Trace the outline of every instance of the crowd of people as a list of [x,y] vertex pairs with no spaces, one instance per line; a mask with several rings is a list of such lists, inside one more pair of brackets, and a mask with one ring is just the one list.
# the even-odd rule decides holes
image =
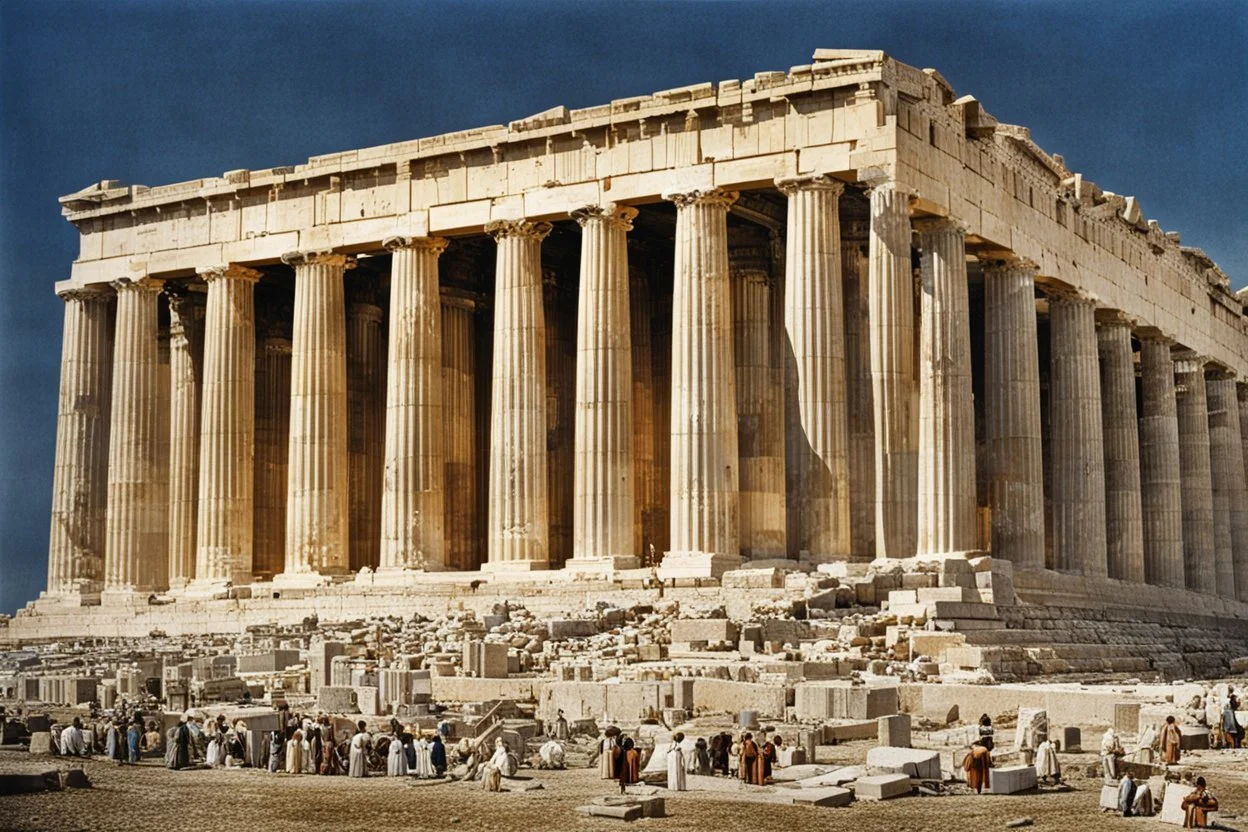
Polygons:
[[[773,768],[784,745],[783,737],[765,727],[756,738],[752,731],[734,735],[724,732],[688,743],[683,733],[676,733],[666,751],[654,751],[664,754],[667,773],[667,789],[682,791],[686,789],[686,775],[735,777],[750,785],[765,785],[771,781]],[[600,773],[603,779],[618,781],[621,793],[640,780],[642,753],[635,740],[625,735],[616,726],[609,726],[599,741],[597,758]]]

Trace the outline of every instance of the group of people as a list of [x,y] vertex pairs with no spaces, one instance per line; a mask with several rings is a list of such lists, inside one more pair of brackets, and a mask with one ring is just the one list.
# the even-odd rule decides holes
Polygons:
[[55,752],[61,755],[84,757],[102,753],[106,758],[120,764],[137,764],[144,754],[159,753],[163,746],[162,736],[155,721],[144,722],[141,714],[136,712],[128,720],[124,714],[117,714],[86,727],[81,717],[74,717],[68,725],[53,726],[52,733]]
[[[764,729],[757,739],[751,731],[735,736],[724,732],[709,738],[698,738],[689,746],[683,733],[676,733],[666,751],[655,751],[664,754],[667,772],[667,789],[684,791],[686,787],[686,775],[737,777],[749,785],[765,785],[770,781],[773,767],[784,744],[783,738],[776,734],[767,737],[768,730]],[[612,726],[605,731],[599,745],[598,764],[602,779],[617,780],[622,794],[628,786],[640,781],[642,753],[635,741]]]

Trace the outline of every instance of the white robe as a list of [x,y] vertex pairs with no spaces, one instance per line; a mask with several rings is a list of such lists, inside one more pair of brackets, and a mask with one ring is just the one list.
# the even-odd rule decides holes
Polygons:
[[359,732],[351,738],[349,756],[349,776],[356,777],[367,777],[367,756],[366,745],[371,737],[365,732]]
[[206,755],[206,764],[210,767],[216,767],[220,761],[221,755],[221,743],[215,735],[208,744]]
[[605,779],[612,779],[615,773],[612,767],[612,760],[613,752],[616,747],[615,737],[604,737],[600,743],[600,747],[599,768],[601,777]]
[[552,739],[543,744],[539,750],[539,756],[543,763],[548,767],[554,769],[559,769],[564,767],[565,763],[565,752],[563,746],[557,741]]
[[1147,817],[1154,815],[1154,802],[1150,787],[1147,781],[1142,781],[1137,784],[1137,788],[1132,810],[1134,815]]
[[285,769],[287,773],[298,774],[303,773],[303,751],[302,742],[298,740],[292,739],[286,743],[286,750]]
[[67,756],[86,756],[86,746],[82,731],[71,724],[71,725],[65,728],[61,735],[61,741],[60,746],[61,754]]
[[515,767],[514,767],[506,746],[500,743],[496,748],[495,752],[489,763],[498,770],[501,776],[510,777],[515,774]]
[[686,775],[683,752],[678,744],[674,744],[667,754],[667,789],[677,791],[686,791]]
[[415,765],[412,773],[421,778],[428,778],[434,776],[434,772],[428,743],[425,739],[421,738],[414,741],[413,745]]
[[408,770],[406,755],[401,741],[397,737],[391,740],[387,757],[387,776],[407,776]]
[[1036,751],[1035,765],[1036,773],[1038,778],[1050,777],[1056,779],[1060,779],[1060,766],[1052,742],[1046,740],[1040,744]]
[[317,774],[316,762],[313,757],[311,745],[309,739],[304,739],[302,743],[303,773],[308,774]]

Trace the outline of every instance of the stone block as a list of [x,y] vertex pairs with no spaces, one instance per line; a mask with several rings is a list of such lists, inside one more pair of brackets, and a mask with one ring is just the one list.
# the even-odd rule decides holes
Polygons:
[[878,747],[868,750],[866,764],[869,769],[876,769],[891,773],[902,774],[917,779],[941,780],[940,752],[920,749],[885,747]]
[[951,649],[961,648],[965,645],[966,635],[959,633],[949,633],[922,631],[911,631],[908,636],[910,651],[914,657],[925,656],[936,662],[945,662],[947,653]]
[[784,587],[784,572],[778,568],[757,568],[755,569],[741,569],[724,572],[721,578],[721,586],[726,590],[735,590],[778,589]]
[[31,734],[29,749],[29,753],[34,754],[50,754],[52,750],[51,733],[47,731],[38,731]]
[[777,765],[780,767],[789,767],[806,764],[807,760],[807,754],[805,748],[786,745],[777,749]]
[[1036,771],[1034,766],[995,767],[989,771],[989,792],[993,794],[1014,794],[1036,788],[1037,782]]
[[752,710],[763,716],[774,718],[783,717],[788,703],[788,689],[782,686],[704,678],[697,678],[694,688],[694,709],[720,713],[736,714],[744,710]]
[[677,619],[670,623],[670,639],[673,643],[684,644],[695,642],[738,642],[738,628],[736,624],[726,619]]
[[792,792],[793,803],[797,805],[807,805],[819,807],[838,807],[850,805],[854,800],[854,792],[848,789],[835,786],[822,786],[820,787],[804,788]]
[[905,796],[913,793],[913,787],[908,776],[903,774],[883,774],[863,777],[853,782],[852,789],[857,799],[882,800]]
[[1118,787],[1115,785],[1103,785],[1101,789],[1099,800],[1099,808],[1104,810],[1117,811],[1117,803]]
[[322,686],[317,691],[317,710],[335,714],[360,713],[356,689],[350,687],[334,686]]
[[762,622],[762,639],[763,643],[774,642],[796,644],[801,641],[812,638],[810,622],[790,619],[768,619]]
[[878,735],[879,745],[883,747],[911,748],[911,718],[909,714],[896,714],[878,718],[879,733]]
[[643,808],[637,804],[623,804],[621,805],[592,805],[587,808],[589,816],[609,818],[627,821],[634,821],[643,817]]
[[901,605],[913,605],[918,603],[917,594],[915,590],[893,590],[888,593],[888,599],[890,611]]
[[1163,823],[1183,827],[1185,818],[1185,812],[1182,806],[1182,801],[1196,789],[1193,787],[1178,783],[1168,783],[1165,792],[1159,820]]
[[863,766],[844,766],[822,774],[800,780],[797,785],[801,788],[818,788],[828,786],[842,786],[867,776],[867,769]]
[[1066,753],[1077,753],[1081,751],[1081,729],[1078,727],[1065,727],[1061,729],[1059,736],[1061,744],[1059,749]]
[[1189,750],[1208,749],[1210,746],[1210,732],[1208,728],[1203,726],[1193,726],[1185,725],[1180,727],[1181,739],[1180,744],[1181,750]]
[[691,713],[694,708],[694,698],[695,678],[676,677],[672,681],[672,708],[681,709]]
[[918,603],[924,603],[940,601],[959,602],[972,602],[977,603],[981,602],[980,593],[975,589],[962,586],[942,586],[938,587],[919,588],[915,592]]
[[1121,736],[1135,736],[1139,730],[1139,720],[1141,707],[1141,703],[1114,703],[1114,730]]
[[282,649],[276,649],[262,653],[237,657],[237,673],[275,672],[283,670],[293,665],[300,663],[300,654],[298,650]]
[[552,619],[547,622],[548,637],[553,640],[562,640],[578,638],[588,638],[597,634],[599,630],[597,621],[592,619]]

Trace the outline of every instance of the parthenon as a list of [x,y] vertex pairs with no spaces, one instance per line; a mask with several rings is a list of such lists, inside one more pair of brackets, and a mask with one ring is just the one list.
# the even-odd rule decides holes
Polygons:
[[1100,188],[931,70],[914,69],[878,51],[817,49],[810,64],[739,80],[697,84],[579,110],[556,107],[518,121],[157,187],[102,181],[59,200],[82,243],[67,279],[55,285],[65,311],[47,592],[9,625],[12,634],[67,635],[84,628],[206,627],[206,609],[273,618],[351,597],[373,606],[438,587],[570,584],[599,589],[646,578],[702,588],[741,568],[817,572],[886,560],[990,558],[1008,571],[1023,601],[1087,603],[1125,589],[1140,607],[1168,598],[1170,611],[1248,619],[1248,300],[1206,254],[1146,218],[1137,199]]

